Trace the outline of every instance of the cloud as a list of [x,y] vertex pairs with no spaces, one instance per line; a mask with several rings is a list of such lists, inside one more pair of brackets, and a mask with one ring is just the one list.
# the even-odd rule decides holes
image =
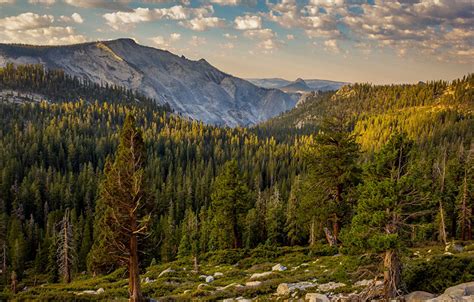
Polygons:
[[192,36],[191,40],[189,42],[190,45],[196,47],[200,46],[206,43],[207,42],[205,38],[204,37]]
[[28,0],[28,3],[33,4],[35,4],[48,5],[48,6],[53,4],[57,1],[53,0]]
[[294,40],[295,38],[296,37],[292,34],[287,34],[286,36],[287,40]]
[[65,22],[74,22],[80,24],[82,24],[84,21],[80,14],[76,13],[74,13],[70,16],[72,17],[66,16],[60,16],[59,19],[60,21]]
[[265,40],[272,39],[276,37],[276,34],[270,29],[256,29],[254,30],[250,30],[244,31],[244,36],[248,38],[255,39]]
[[260,16],[252,15],[243,15],[245,16],[240,16],[236,17],[234,21],[235,25],[235,28],[239,30],[249,30],[260,29],[262,26],[262,19]]
[[212,6],[206,6],[195,8],[190,8],[180,5],[176,5],[169,8],[155,8],[157,9],[143,8],[139,7],[129,12],[120,11],[111,13],[104,14],[103,17],[108,25],[117,30],[122,29],[127,29],[131,26],[132,27],[137,24],[143,22],[147,22],[164,19],[171,20],[184,20],[188,19],[192,16],[198,18],[204,18],[213,14],[214,11]]
[[325,47],[327,51],[334,53],[340,53],[341,51],[339,46],[337,40],[333,39],[332,40],[328,40],[324,42]]
[[209,2],[214,4],[223,5],[235,6],[240,4],[240,0],[209,0]]
[[236,46],[233,43],[229,42],[225,43],[223,43],[219,44],[220,48],[225,49],[232,49]]
[[237,39],[237,35],[233,35],[229,33],[226,33],[222,35],[227,39]]
[[474,11],[472,7],[472,0],[374,0],[372,4],[364,0],[310,0],[306,3],[293,0],[278,0],[274,2],[267,2],[268,12],[261,15],[268,20],[277,23],[282,27],[294,30],[301,28],[310,39],[323,39],[327,42],[316,44],[330,51],[336,51],[340,41],[348,40],[356,44],[364,43],[368,45],[363,51],[367,54],[371,52],[368,48],[392,48],[397,54],[408,54],[410,50],[417,50],[416,53],[447,60],[450,58],[459,62],[473,62],[473,58],[467,58],[474,46],[474,40],[470,34],[474,28]]
[[130,1],[131,0],[64,0],[64,2],[72,6],[83,8],[99,8],[113,10],[129,10],[128,5]]
[[172,43],[180,40],[181,38],[181,34],[177,33],[171,33],[168,38],[160,35],[153,37],[149,39],[152,43],[155,46],[161,49],[166,49],[170,50],[175,49],[172,47]]
[[257,46],[262,52],[267,53],[271,53],[276,49],[280,48],[281,47],[283,43],[282,42],[275,39],[267,39],[258,43]]
[[76,13],[74,13],[71,15],[71,19],[72,18],[74,22],[81,24],[83,23],[83,19],[80,14]]
[[0,5],[5,4],[12,4],[16,2],[16,0],[0,0]]
[[23,13],[19,15],[7,17],[0,19],[0,28],[7,31],[11,31],[28,30],[33,29],[50,26],[54,22],[54,17],[51,15],[40,15],[30,12],[26,12],[28,13]]
[[87,41],[87,39],[84,35],[77,34],[74,28],[70,26],[54,26],[54,17],[51,15],[41,15],[29,12],[14,16],[6,17],[0,19],[0,40],[6,43],[18,43],[51,45],[79,43]]
[[187,21],[183,21],[179,23],[181,25],[189,29],[196,31],[204,31],[210,28],[216,28],[223,27],[227,24],[225,24],[225,20],[220,18],[214,17],[201,17],[199,18],[195,18]]
[[170,40],[173,41],[177,41],[181,39],[181,34],[177,33],[174,33],[170,34]]

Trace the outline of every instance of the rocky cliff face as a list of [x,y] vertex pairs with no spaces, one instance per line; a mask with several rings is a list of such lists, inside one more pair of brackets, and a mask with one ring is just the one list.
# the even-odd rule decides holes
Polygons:
[[140,45],[128,38],[109,41],[95,42],[64,46],[37,46],[0,44],[0,66],[10,62],[17,64],[40,63],[49,68],[63,69],[66,73],[98,82],[118,85],[137,90],[163,104],[168,103],[176,111],[186,116],[212,124],[234,126],[256,124],[294,107],[296,100],[279,90],[258,87],[247,81],[227,74],[215,68],[203,59],[196,61],[189,60],[166,51]]

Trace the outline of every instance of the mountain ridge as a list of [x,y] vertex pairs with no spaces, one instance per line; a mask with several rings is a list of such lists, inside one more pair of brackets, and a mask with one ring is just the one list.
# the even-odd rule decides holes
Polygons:
[[120,86],[138,91],[146,96],[154,99],[161,104],[169,104],[175,111],[192,118],[211,124],[233,126],[245,126],[259,123],[294,107],[297,101],[280,90],[263,88],[219,70],[204,59],[194,61],[174,54],[168,51],[138,44],[132,39],[123,38],[114,40],[90,42],[60,46],[41,46],[18,44],[0,44],[0,67],[10,62],[17,64],[41,64],[50,69],[63,69],[67,74],[90,80],[94,82]]

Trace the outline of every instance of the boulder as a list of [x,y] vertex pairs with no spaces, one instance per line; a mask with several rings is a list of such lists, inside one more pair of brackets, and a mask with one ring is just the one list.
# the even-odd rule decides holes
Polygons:
[[199,290],[201,290],[207,287],[209,287],[209,285],[204,283],[202,283],[198,285],[197,288]]
[[420,302],[425,301],[431,299],[435,297],[435,295],[427,292],[421,291],[416,291],[404,296],[406,302]]
[[318,288],[320,291],[325,292],[331,291],[340,287],[343,287],[347,285],[343,283],[327,282],[329,283],[321,284],[318,287]]
[[175,272],[176,271],[170,268],[169,268],[167,269],[166,269],[159,274],[159,277],[161,277],[166,274]]
[[236,283],[233,283],[229,284],[223,287],[218,287],[217,290],[226,290],[233,287],[239,288],[240,287],[244,287],[240,284]]
[[474,281],[472,282],[464,283],[451,287],[447,288],[444,293],[450,296],[457,297],[470,296],[474,296]]
[[248,281],[250,282],[246,282],[245,285],[245,286],[250,287],[257,287],[261,285],[263,283],[260,281]]
[[276,264],[276,265],[272,267],[272,271],[283,271],[287,270],[287,267],[284,266],[280,264]]
[[213,276],[216,277],[222,277],[224,274],[221,272],[215,272]]
[[311,302],[330,302],[329,298],[326,295],[317,293],[307,293],[305,297],[305,300]]
[[288,284],[286,283],[282,283],[278,285],[276,294],[282,296],[291,294],[290,293],[290,289]]
[[94,295],[98,293],[94,290],[85,290],[80,293],[81,294],[87,294]]
[[277,295],[288,295],[296,291],[302,291],[315,286],[317,285],[315,283],[304,281],[306,282],[290,283],[281,283],[277,288]]
[[205,279],[206,282],[209,283],[214,281],[214,277],[212,276],[207,276]]
[[250,277],[250,281],[251,280],[261,279],[269,276],[273,273],[271,272],[264,272],[262,273],[255,273]]
[[106,291],[102,288],[99,288],[96,292],[97,294],[101,294],[105,292]]

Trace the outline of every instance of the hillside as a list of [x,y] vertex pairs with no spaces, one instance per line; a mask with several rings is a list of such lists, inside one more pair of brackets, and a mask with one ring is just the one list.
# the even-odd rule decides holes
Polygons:
[[345,86],[337,91],[313,95],[309,97],[295,108],[270,120],[259,125],[257,129],[262,133],[283,133],[287,132],[307,134],[315,132],[323,119],[327,116],[336,115],[343,115],[352,121],[351,126],[354,132],[358,134],[358,141],[364,150],[372,150],[379,149],[394,131],[404,131],[413,139],[420,143],[424,142],[435,145],[445,141],[452,141],[458,139],[460,135],[468,140],[472,139],[474,124],[474,78],[472,74],[461,79],[450,82],[439,81],[409,85],[385,85],[381,86],[366,84],[356,84]]
[[297,102],[280,90],[260,88],[247,81],[234,77],[217,69],[203,59],[196,61],[189,60],[166,51],[140,45],[129,39],[114,40],[63,46],[41,46],[0,44],[0,66],[4,66],[9,62],[17,64],[42,64],[49,69],[62,69],[68,75],[100,84],[114,85],[137,91],[163,105],[168,104],[175,111],[187,116],[210,124],[234,126],[255,124],[292,108]]
[[[296,293],[285,291],[277,297],[297,300],[307,293],[323,293],[335,301],[340,293],[346,296],[355,291],[357,282],[387,278],[386,269],[397,270],[397,298],[417,289],[441,294],[447,287],[472,280],[474,264],[472,253],[474,217],[470,214],[474,204],[473,89],[473,75],[449,83],[440,81],[416,85],[375,86],[363,84],[348,85],[336,92],[317,94],[293,110],[254,128],[219,127],[182,117],[154,104],[152,100],[121,87],[99,85],[68,76],[61,71],[45,71],[39,66],[8,66],[0,69],[0,103],[0,253],[5,262],[0,279],[0,298],[37,299],[127,299],[127,287],[124,245],[111,245],[124,239],[128,224],[112,230],[121,220],[116,216],[138,199],[121,197],[140,190],[140,223],[147,223],[137,244],[139,281],[147,298],[211,300],[240,297],[273,300],[281,284],[300,287]],[[369,292],[357,287],[358,298],[370,294],[371,299],[383,299],[386,291],[379,281]],[[128,165],[137,158],[141,160],[139,168],[131,174],[127,172],[139,164]],[[123,155],[136,148],[142,156]],[[141,184],[139,190],[124,192],[137,183]],[[61,256],[64,250],[71,251],[67,258]],[[393,262],[380,261],[388,256]]]

